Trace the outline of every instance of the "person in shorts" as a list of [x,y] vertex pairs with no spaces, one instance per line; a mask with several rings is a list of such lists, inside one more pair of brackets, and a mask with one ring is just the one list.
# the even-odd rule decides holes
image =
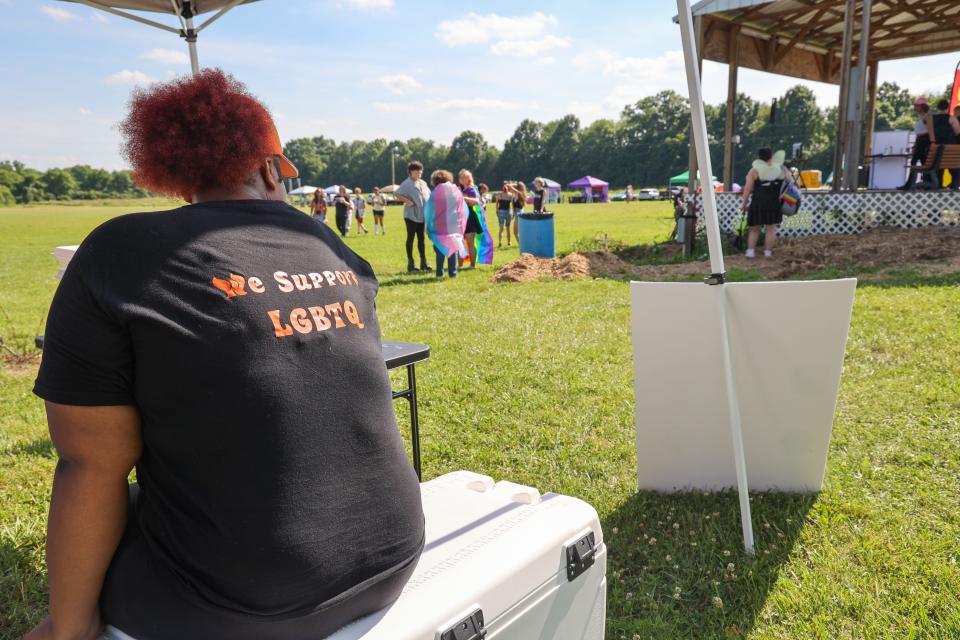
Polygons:
[[314,218],[320,222],[326,224],[327,210],[327,204],[322,191],[319,188],[314,194],[314,198],[311,206],[311,210]]
[[384,218],[386,199],[379,187],[375,187],[371,203],[373,212],[374,219],[375,235],[379,235],[382,230],[384,236],[386,233],[384,223]]
[[507,247],[511,247],[511,237],[510,226],[512,218],[511,209],[516,197],[515,192],[510,182],[504,182],[501,191],[497,193],[495,198],[497,206],[498,230],[498,248],[502,248],[504,232],[506,231],[506,237]]
[[355,217],[358,224],[358,233],[361,231],[367,235],[368,231],[363,222],[365,215],[366,202],[362,194],[362,189],[358,186],[355,187],[353,200]]

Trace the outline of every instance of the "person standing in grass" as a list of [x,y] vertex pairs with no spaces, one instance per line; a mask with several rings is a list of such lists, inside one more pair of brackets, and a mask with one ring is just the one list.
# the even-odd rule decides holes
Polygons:
[[423,208],[430,196],[430,189],[422,177],[424,168],[422,163],[418,161],[413,161],[408,164],[408,177],[397,188],[395,195],[404,205],[404,218],[407,234],[405,247],[408,260],[407,271],[412,272],[418,271],[414,263],[413,250],[414,237],[416,238],[420,261],[420,270],[429,271],[425,256],[424,235],[424,217]]
[[514,201],[515,195],[509,182],[504,182],[501,191],[496,195],[497,211],[497,216],[499,225],[498,238],[498,244],[497,248],[502,248],[504,232],[506,229],[506,240],[508,249],[511,245],[511,235],[510,231],[511,215],[511,207]]
[[513,235],[519,245],[519,215],[523,213],[528,197],[526,185],[522,182],[517,181],[513,186],[514,199],[513,202]]
[[436,170],[431,175],[431,183],[434,188],[424,208],[425,228],[434,246],[436,257],[436,278],[443,278],[444,262],[447,261],[449,278],[457,277],[459,258],[468,254],[464,245],[463,235],[467,224],[467,209],[462,192],[452,183],[453,177],[451,172],[444,170]]
[[365,234],[369,232],[364,225],[363,222],[365,216],[366,202],[362,194],[361,187],[357,186],[354,191],[355,194],[353,200],[355,217],[358,224],[358,234],[361,230]]
[[[472,173],[466,169],[461,169],[458,177],[459,183],[467,209],[467,219],[464,237],[467,250],[469,255],[470,269],[476,268],[479,254],[481,264],[492,264],[493,249],[492,242],[492,237],[486,227],[484,216],[483,197],[475,185]],[[461,259],[461,266],[465,261]]]
[[320,222],[327,224],[327,204],[322,190],[318,189],[314,194],[314,198],[311,206],[313,216]]
[[547,192],[544,179],[539,177],[534,180],[534,185],[533,189],[534,195],[534,200],[533,207],[535,212],[542,212],[546,209],[547,199]]
[[385,235],[384,217],[386,200],[379,187],[375,187],[371,203],[374,217],[375,236],[381,232]]
[[351,216],[351,212],[354,207],[344,185],[339,186],[338,194],[334,200],[336,225],[343,238],[349,235]]
[[785,181],[791,181],[791,174],[783,165],[786,152],[778,151],[775,155],[769,147],[759,149],[757,159],[748,173],[745,186],[742,192],[742,210],[747,211],[748,237],[746,258],[751,259],[755,258],[755,250],[762,226],[764,230],[764,257],[771,257],[776,240],[777,225],[781,223],[783,217],[781,201],[782,188]]
[[[33,392],[44,400],[49,431],[57,455],[46,537],[49,615],[26,635],[26,640],[93,640],[97,638],[279,640],[321,638],[394,602],[413,573],[425,541],[419,484],[397,429],[389,377],[384,366],[375,301],[379,284],[370,266],[329,229],[287,204],[284,180],[299,175],[285,155],[270,113],[237,80],[213,68],[199,74],[137,90],[120,129],[135,183],[154,192],[186,199],[190,203],[171,210],[128,214],[105,221],[84,239],[58,285],[47,319],[44,352]],[[349,275],[335,286],[319,285],[321,273]],[[127,481],[135,467],[137,484]]]

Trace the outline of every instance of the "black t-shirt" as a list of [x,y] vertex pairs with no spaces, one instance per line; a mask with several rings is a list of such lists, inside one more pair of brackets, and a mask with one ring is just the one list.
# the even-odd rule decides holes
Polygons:
[[534,189],[535,198],[534,199],[534,211],[541,211],[544,209],[544,205],[546,190],[544,189]]
[[294,617],[308,612],[359,583],[387,576],[419,552],[423,544],[423,519],[418,482],[398,435],[375,306],[378,284],[370,265],[339,240],[327,226],[285,204],[271,201],[224,201],[191,205],[170,211],[125,215],[102,224],[80,246],[56,292],[48,319],[43,359],[34,392],[46,400],[67,405],[135,405],[141,414],[144,449],[136,470],[141,489],[136,516],[151,551],[186,583],[188,595],[205,603],[256,616]]
[[337,195],[335,199],[336,216],[341,217],[349,217],[349,205],[350,203],[349,198]]

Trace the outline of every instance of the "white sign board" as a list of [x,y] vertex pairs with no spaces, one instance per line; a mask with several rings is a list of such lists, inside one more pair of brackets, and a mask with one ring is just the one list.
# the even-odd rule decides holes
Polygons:
[[[856,284],[856,280],[737,283],[725,284],[733,370],[741,414],[748,484],[751,490],[816,491],[821,489]],[[637,439],[638,480],[640,489],[664,491],[691,489],[712,490],[737,486],[722,357],[722,331],[715,288],[701,283],[635,283],[631,284]]]

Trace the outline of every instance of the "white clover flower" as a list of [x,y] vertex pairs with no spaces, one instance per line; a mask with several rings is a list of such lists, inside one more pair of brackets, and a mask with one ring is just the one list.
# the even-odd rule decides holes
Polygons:
[[648,544],[653,545],[655,545],[657,541],[658,540],[654,537],[650,537],[652,538],[649,538]]
[[730,556],[731,554],[732,553],[728,550],[723,550],[722,553],[725,556]]
[[726,569],[728,572],[732,572],[735,570],[735,566],[734,563],[728,563],[726,567]]
[[722,609],[724,605],[722,599],[719,597],[715,596],[712,600],[713,605],[715,608]]

